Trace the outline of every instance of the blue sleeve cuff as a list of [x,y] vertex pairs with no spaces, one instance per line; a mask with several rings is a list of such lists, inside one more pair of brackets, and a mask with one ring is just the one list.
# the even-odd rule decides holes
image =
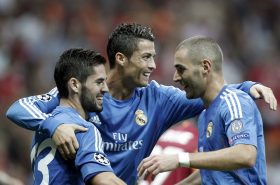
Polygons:
[[61,124],[65,124],[62,122],[61,123],[61,119],[56,119],[55,117],[51,116],[47,118],[40,126],[39,131],[43,133],[48,135],[48,137],[52,137],[57,127],[61,125]]
[[83,177],[85,183],[93,177],[100,173],[105,172],[112,172],[113,174],[113,171],[111,167],[112,166],[100,165],[96,163],[88,163],[84,165],[83,165],[80,170]]
[[241,84],[243,84],[240,89],[247,93],[251,98],[255,100],[255,96],[254,98],[250,93],[250,90],[253,85],[258,84],[257,82],[250,81],[246,81]]

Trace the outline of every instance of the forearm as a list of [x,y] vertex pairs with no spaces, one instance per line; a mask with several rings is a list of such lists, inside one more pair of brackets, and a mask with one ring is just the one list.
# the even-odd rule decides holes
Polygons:
[[209,152],[193,153],[189,154],[190,160],[190,167],[195,168],[201,169],[222,170],[233,170],[241,168],[247,168],[253,166],[255,162],[256,156],[256,149],[255,147],[251,145],[246,145],[240,144],[235,146],[215,151]]
[[9,108],[6,113],[6,116],[13,122],[19,126],[20,126],[27,129],[36,131],[40,131],[42,123],[44,123],[46,119],[48,119],[51,115],[52,110],[59,104],[59,100],[56,88],[55,88],[46,94],[35,96],[33,96],[22,98],[13,103]]
[[177,183],[176,185],[200,185],[201,183],[201,179],[199,170],[197,170],[194,172],[189,176],[183,180]]

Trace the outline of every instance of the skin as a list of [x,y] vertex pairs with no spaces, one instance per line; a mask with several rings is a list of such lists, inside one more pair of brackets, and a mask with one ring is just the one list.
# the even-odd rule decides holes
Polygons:
[[[61,106],[65,106],[72,107],[78,111],[81,116],[85,119],[87,118],[87,113],[90,111],[94,111],[98,112],[102,111],[103,99],[104,92],[108,92],[108,88],[105,80],[107,77],[104,65],[99,65],[94,67],[95,74],[89,75],[84,83],[82,83],[77,79],[73,77],[68,81],[68,85],[69,97],[67,98],[61,98],[60,103]],[[125,183],[120,179],[112,172],[101,172],[90,179],[88,183],[95,185],[124,185]],[[64,151],[59,150],[60,152]],[[70,149],[73,150],[73,148]]]
[[156,54],[155,49],[154,42],[148,40],[140,39],[138,45],[138,49],[134,52],[130,58],[127,57],[121,53],[116,53],[116,67],[111,70],[107,81],[109,89],[111,96],[116,99],[123,100],[127,99],[131,97],[135,88],[140,87],[146,87],[149,81],[149,78],[154,69],[156,69],[156,65],[154,59]]
[[[155,49],[154,42],[147,40],[143,39],[139,39],[138,48],[132,55],[129,59],[123,54],[118,52],[115,57],[116,61],[116,67],[110,70],[107,81],[109,91],[112,97],[119,100],[123,100],[127,99],[131,97],[135,88],[140,87],[147,86],[150,75],[156,67],[154,60],[156,54]],[[74,124],[63,124],[58,126],[53,135],[52,139],[55,144],[60,150],[65,159],[71,159],[76,154],[76,150],[80,147],[75,136],[75,131],[86,131],[86,128],[78,126]],[[252,86],[250,90],[250,94],[256,98],[263,98],[272,110],[276,110],[277,102],[275,97],[271,89],[261,84],[257,84]]]
[[[187,98],[191,99],[194,98],[201,98],[207,108],[219,93],[225,84],[223,77],[222,71],[217,71],[213,69],[214,63],[209,59],[205,59],[197,62],[191,61],[188,55],[188,49],[184,48],[179,48],[175,54],[174,66],[176,69],[173,80],[179,83],[187,93]],[[190,153],[189,156],[191,168],[218,170],[234,170],[242,168],[249,168],[255,165],[257,151],[255,147],[251,145],[239,144],[232,147],[210,152]],[[144,174],[149,174],[155,176],[159,173],[162,172],[173,170],[179,167],[179,162],[178,155],[158,155],[156,156],[151,156],[144,159],[138,166],[138,176],[142,176]],[[177,184],[183,185],[184,184],[200,184],[200,175],[197,173]],[[264,99],[269,102],[273,102],[270,106],[271,110],[276,110],[277,102],[274,96],[269,96]],[[265,89],[267,94],[272,89]],[[256,93],[257,89],[254,89],[254,93]]]

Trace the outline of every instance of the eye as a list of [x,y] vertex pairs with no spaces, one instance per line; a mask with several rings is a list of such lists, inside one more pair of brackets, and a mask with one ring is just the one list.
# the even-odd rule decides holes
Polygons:
[[182,67],[176,67],[176,69],[178,73],[179,74],[183,74],[186,69]]
[[98,85],[103,85],[104,84],[104,80],[97,80],[96,83]]

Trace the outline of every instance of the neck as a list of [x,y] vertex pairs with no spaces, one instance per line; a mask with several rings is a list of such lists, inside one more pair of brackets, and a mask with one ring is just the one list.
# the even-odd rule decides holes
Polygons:
[[79,113],[82,118],[87,119],[87,114],[86,112],[82,107],[80,103],[79,98],[74,96],[74,97],[65,98],[61,98],[60,101],[60,106],[72,107],[73,108]]
[[207,87],[202,98],[202,99],[204,103],[205,107],[209,107],[210,105],[214,100],[220,92],[225,84],[224,77],[223,79],[222,75],[214,74],[211,79],[209,81],[208,80]]
[[126,80],[125,76],[121,75],[123,73],[120,73],[115,67],[113,70],[112,68],[108,76],[107,83],[109,90],[110,93],[112,97],[119,100],[123,100],[127,99],[131,97],[135,89],[135,87],[129,85],[133,83],[128,83],[128,80]]

